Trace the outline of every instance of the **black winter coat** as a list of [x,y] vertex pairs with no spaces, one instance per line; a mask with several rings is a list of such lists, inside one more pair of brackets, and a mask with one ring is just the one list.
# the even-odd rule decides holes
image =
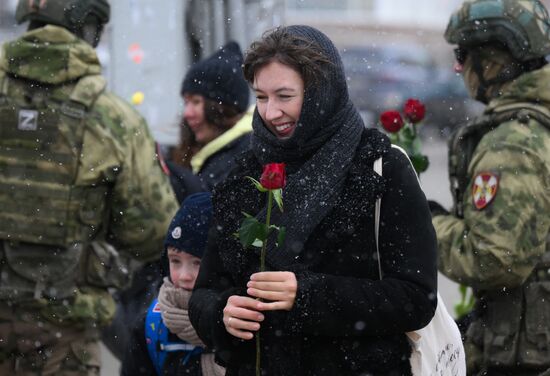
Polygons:
[[[404,333],[425,326],[433,316],[437,302],[436,239],[427,202],[408,159],[400,152],[392,148],[383,157],[383,178],[373,172],[373,163],[382,147],[370,143],[368,129],[364,134],[337,205],[322,221],[306,242],[304,249],[287,269],[295,273],[298,283],[297,297],[291,311],[267,312],[261,325],[262,367],[266,375],[309,375],[313,376],[356,375],[410,375],[409,357],[411,350]],[[222,321],[224,308],[229,295],[246,295],[246,285],[250,275],[259,270],[259,255],[253,250],[243,250],[233,236],[243,218],[242,212],[257,214],[264,204],[264,195],[256,191],[243,176],[260,177],[261,169],[252,154],[248,153],[232,176],[214,191],[215,225],[190,302],[190,319],[202,340],[210,347],[215,349],[218,361],[227,367],[227,375],[254,375],[255,355],[255,341],[242,341],[228,334]],[[380,251],[384,279],[380,282],[374,235],[374,202],[381,194],[382,198],[380,233]]]
[[235,165],[235,158],[250,148],[250,134],[246,134],[229,143],[206,159],[197,175],[193,174],[191,169],[178,165],[172,161],[166,161],[166,164],[170,171],[170,182],[180,205],[186,197],[194,193],[206,191],[211,191],[216,184],[224,180]]
[[250,148],[250,132],[234,140],[226,145],[221,149],[207,158],[203,164],[198,174],[204,185],[210,192],[216,184],[224,180],[235,165],[235,158]]

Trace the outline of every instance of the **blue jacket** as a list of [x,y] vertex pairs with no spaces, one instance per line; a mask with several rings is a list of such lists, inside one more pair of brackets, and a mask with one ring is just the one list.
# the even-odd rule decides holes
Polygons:
[[151,303],[146,314],[141,317],[134,325],[129,343],[125,353],[121,367],[121,375],[185,375],[202,376],[200,360],[203,348],[185,342],[169,331],[163,322],[157,299]]

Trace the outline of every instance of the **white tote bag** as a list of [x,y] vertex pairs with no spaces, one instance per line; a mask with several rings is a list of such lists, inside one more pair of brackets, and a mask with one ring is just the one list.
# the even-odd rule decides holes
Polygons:
[[[411,332],[406,333],[412,348],[412,353],[410,359],[411,368],[414,376],[466,376],[466,370],[465,353],[459,330],[455,322],[446,309],[439,292],[437,295],[437,308],[434,316],[428,325],[421,329]],[[377,199],[375,209],[375,236],[380,279],[382,279],[383,275],[381,265],[379,249],[379,225],[380,217],[381,199]],[[382,176],[382,157],[374,162],[374,171]],[[391,146],[398,149],[406,155],[402,149],[394,145]]]

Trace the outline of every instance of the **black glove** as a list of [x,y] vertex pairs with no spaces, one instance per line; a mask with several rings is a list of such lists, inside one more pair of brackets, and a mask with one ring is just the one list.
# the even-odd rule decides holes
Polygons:
[[448,215],[449,213],[444,207],[437,202],[436,201],[428,200],[429,209],[430,209],[432,216],[433,217],[437,215]]

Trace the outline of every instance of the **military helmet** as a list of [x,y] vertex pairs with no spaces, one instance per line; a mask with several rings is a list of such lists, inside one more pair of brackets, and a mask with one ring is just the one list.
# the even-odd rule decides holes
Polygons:
[[451,44],[455,44],[463,48],[470,48],[487,43],[499,42],[505,44],[513,57],[520,61],[527,61],[545,56],[550,53],[550,21],[547,10],[539,0],[467,0],[451,17],[445,33],[445,39]]
[[98,22],[103,25],[109,21],[110,15],[110,6],[107,0],[19,0],[16,12],[16,22],[21,23],[28,21],[39,21],[64,27],[70,30],[78,30],[89,15],[94,15],[98,18]]

